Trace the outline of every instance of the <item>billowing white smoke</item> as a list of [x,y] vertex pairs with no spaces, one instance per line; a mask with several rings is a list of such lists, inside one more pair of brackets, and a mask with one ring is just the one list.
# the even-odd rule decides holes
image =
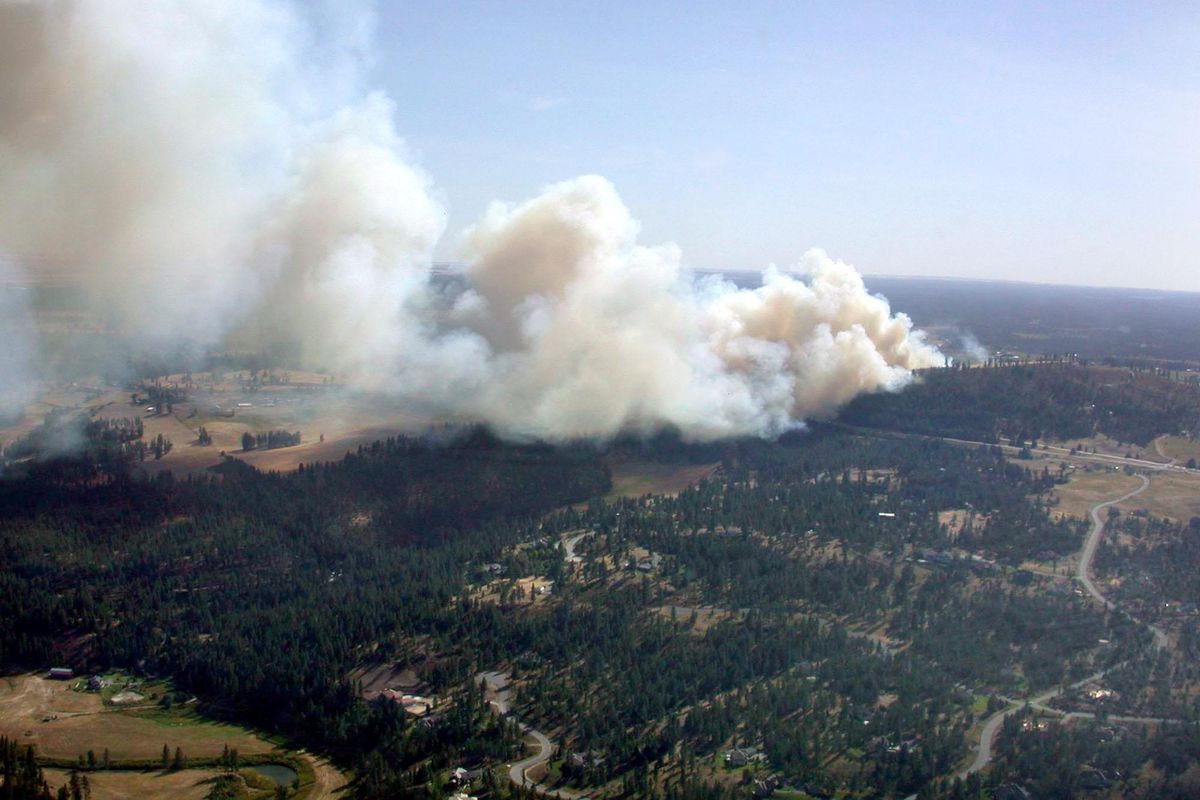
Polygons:
[[962,332],[960,335],[960,346],[966,357],[977,363],[983,363],[987,361],[989,357],[989,353],[976,336],[969,332]]
[[292,6],[271,0],[187,0],[117,3],[99,0],[41,4],[0,2],[0,251],[78,271],[103,311],[139,340],[212,347],[229,335],[298,342],[306,358],[354,381],[450,412],[480,417],[509,435],[560,438],[676,426],[691,438],[776,433],[807,417],[828,413],[860,392],[900,388],[915,367],[942,362],[904,317],[867,292],[855,270],[814,250],[803,258],[808,284],[771,268],[759,289],[743,290],[716,279],[698,281],[682,270],[679,248],[639,246],[636,224],[608,181],[593,175],[562,183],[519,207],[496,205],[464,237],[469,288],[447,312],[434,303],[429,287],[430,257],[446,218],[425,174],[409,165],[388,97],[358,90],[368,12],[338,7],[319,27],[346,33],[323,41]]
[[908,382],[912,368],[940,363],[940,356],[916,335],[904,315],[892,316],[886,301],[867,293],[858,272],[816,250],[806,254],[802,267],[812,277],[808,284],[770,268],[760,288],[747,291],[720,280],[698,281],[680,269],[680,253],[674,245],[649,248],[636,244],[638,227],[608,181],[593,175],[552,186],[537,198],[515,208],[495,205],[466,236],[474,325],[497,346],[492,378],[477,399],[477,411],[508,431],[537,435],[604,436],[623,429],[652,429],[669,423],[693,438],[706,439],[745,433],[776,433],[805,417],[825,415],[863,391],[898,388]]
[[290,5],[266,0],[70,0],[40,3],[0,1],[0,251],[81,272],[103,312],[141,342],[214,344],[234,326],[267,318],[306,321],[289,327],[317,357],[335,349],[356,364],[388,353],[393,335],[386,324],[399,315],[406,284],[427,271],[431,248],[444,228],[444,211],[428,194],[428,180],[406,163],[387,99],[376,94],[347,102],[358,59],[354,45],[364,12],[350,8],[321,21],[323,29],[348,32],[319,42]]

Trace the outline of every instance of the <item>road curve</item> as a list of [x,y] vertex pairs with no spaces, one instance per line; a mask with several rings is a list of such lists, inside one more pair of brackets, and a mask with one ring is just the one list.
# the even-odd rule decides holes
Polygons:
[[[984,723],[975,756],[971,763],[957,773],[957,777],[963,778],[982,769],[990,762],[995,738],[1006,717],[1026,705],[1039,710],[1058,714],[1065,717],[1080,717],[1091,716],[1082,712],[1062,712],[1045,705],[1048,701],[1070,689],[1074,689],[1098,680],[1124,664],[1123,662],[1086,677],[1069,685],[1051,689],[1025,701],[1008,700],[1009,705],[991,716]],[[1102,594],[1091,579],[1091,563],[1103,534],[1106,522],[1101,512],[1108,508],[1140,494],[1149,487],[1149,479],[1144,475],[1137,475],[1142,483],[1139,487],[1117,498],[1096,504],[1090,511],[1092,526],[1085,540],[1076,571],[1076,578],[1091,596],[1102,603],[1106,609],[1115,610],[1117,605]],[[1166,646],[1166,634],[1158,628],[1151,625],[1157,648]],[[1174,720],[1152,718],[1112,718],[1128,721],[1166,723]]]
[[527,770],[549,760],[553,752],[553,746],[547,737],[542,733],[519,721],[518,725],[522,732],[532,739],[537,749],[536,753],[520,761],[514,762],[509,769],[509,778],[514,785],[525,787],[533,785],[526,775]]
[[1107,521],[1101,515],[1101,511],[1140,494],[1149,487],[1149,479],[1143,475],[1137,475],[1141,482],[1141,486],[1115,499],[1099,503],[1090,509],[1092,528],[1085,541],[1076,570],[1076,577],[1090,595],[1104,605],[1107,610],[1116,609],[1116,604],[1104,596],[1095,585],[1090,574],[1092,562]]
[[537,749],[536,753],[511,765],[509,769],[509,780],[513,785],[525,788],[531,788],[543,797],[558,798],[562,800],[579,800],[582,794],[565,789],[545,789],[527,777],[528,770],[550,760],[554,752],[554,746],[543,733],[525,724],[518,721],[518,726],[533,742]]
[[[524,788],[531,788],[544,797],[559,798],[563,800],[577,800],[583,795],[566,789],[545,789],[529,779],[527,771],[550,760],[554,752],[554,746],[545,734],[516,719],[519,729],[530,739],[537,750],[534,754],[509,766],[509,779],[512,784]],[[575,552],[578,542],[594,532],[584,531],[573,535],[568,535],[562,539],[564,562],[576,564],[579,559]],[[507,713],[508,708],[499,708],[501,715]]]
[[1114,667],[1090,675],[1070,685],[1049,689],[1036,696],[1025,701],[1020,701],[1007,698],[1000,698],[1008,703],[1007,707],[994,714],[985,721],[976,755],[971,764],[958,772],[957,777],[964,778],[971,773],[979,771],[990,762],[994,740],[1005,718],[1026,705],[1040,709],[1054,711],[1044,704],[1069,689],[1074,689],[1101,678]]
[[[1076,570],[1076,578],[1090,595],[1101,603],[1108,610],[1117,610],[1117,604],[1105,597],[1092,580],[1091,571],[1091,564],[1107,523],[1101,514],[1103,510],[1140,494],[1149,487],[1149,479],[1144,475],[1139,475],[1142,485],[1136,489],[1116,499],[1098,504],[1091,509],[1090,514],[1093,525],[1085,542]],[[1168,643],[1167,633],[1156,625],[1145,623],[1153,634],[1155,648],[1160,650],[1166,647]]]

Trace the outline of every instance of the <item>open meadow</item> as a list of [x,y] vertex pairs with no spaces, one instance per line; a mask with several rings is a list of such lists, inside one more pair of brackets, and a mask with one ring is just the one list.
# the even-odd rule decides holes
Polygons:
[[711,477],[719,467],[719,463],[695,465],[677,465],[636,460],[614,460],[610,464],[613,486],[609,497],[639,497],[646,494],[676,495],[693,484]]
[[106,705],[100,694],[76,690],[79,680],[65,681],[48,680],[38,672],[0,678],[0,734],[23,745],[34,744],[40,757],[55,759],[74,759],[90,750],[99,755],[107,749],[112,760],[158,760],[164,743],[173,751],[177,746],[190,758],[219,757],[226,745],[245,755],[264,754],[274,749],[274,745],[242,727],[205,719],[189,703],[164,709],[147,696],[146,702],[125,706]]
[[[212,788],[212,780],[223,773],[214,769],[188,769],[173,772],[157,770],[145,771],[101,771],[88,773],[88,781],[92,800],[143,800],[147,798],[179,798],[183,800],[200,800],[206,797]],[[68,784],[70,773],[63,769],[49,768],[44,771],[46,779],[52,789]]]
[[1150,475],[1150,485],[1145,492],[1118,505],[1119,509],[1124,512],[1131,512],[1144,509],[1157,516],[1168,517],[1178,522],[1186,523],[1194,517],[1200,517],[1200,473],[1165,472]]
[[[1083,519],[1088,516],[1091,508],[1099,503],[1135,489],[1141,484],[1137,477],[1112,468],[1099,467],[1092,469],[1079,469],[1073,472],[1067,483],[1054,488],[1053,495],[1058,501],[1052,512],[1057,516],[1070,516]],[[1139,502],[1143,499],[1139,497],[1130,502]]]

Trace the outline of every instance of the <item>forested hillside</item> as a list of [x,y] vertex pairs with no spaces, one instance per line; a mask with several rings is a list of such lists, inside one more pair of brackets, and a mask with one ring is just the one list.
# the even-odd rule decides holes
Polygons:
[[[868,436],[827,426],[778,438],[692,445],[666,434],[653,441],[555,446],[503,444],[479,429],[376,442],[334,463],[307,466],[293,474],[264,474],[232,459],[204,477],[136,481],[125,470],[79,458],[26,463],[0,485],[0,660],[15,670],[60,664],[91,672],[113,667],[172,679],[179,693],[196,695],[205,714],[246,722],[332,757],[355,776],[353,794],[361,798],[439,797],[451,766],[470,765],[490,798],[529,796],[507,785],[505,769],[522,750],[514,718],[552,734],[559,750],[547,774],[578,792],[613,798],[744,798],[780,785],[815,796],[887,797],[932,790],[968,755],[968,731],[1005,698],[1033,693],[1107,669],[1122,688],[1150,676],[1192,674],[1156,667],[1147,630],[1123,614],[1107,614],[1065,584],[1055,565],[1079,550],[1087,524],[1055,513],[1051,496],[1070,475],[1066,464],[1006,458],[1000,447]],[[608,458],[653,458],[658,451],[669,464],[707,463],[709,477],[673,495],[610,497]],[[436,712],[417,719],[393,695],[367,692],[354,676],[373,670],[410,673],[437,701]],[[476,681],[491,670],[512,682],[502,715]],[[1154,712],[1173,716],[1195,713],[1186,691],[1155,694]],[[720,766],[732,747],[754,753],[741,772]],[[1187,545],[1138,557],[1150,573]]]
[[838,419],[846,424],[990,442],[1003,440],[1082,439],[1101,433],[1117,441],[1145,446],[1159,434],[1200,431],[1200,385],[1169,372],[1085,365],[1068,360],[1040,363],[929,370],[921,372],[914,384],[903,391],[860,396],[841,411]]

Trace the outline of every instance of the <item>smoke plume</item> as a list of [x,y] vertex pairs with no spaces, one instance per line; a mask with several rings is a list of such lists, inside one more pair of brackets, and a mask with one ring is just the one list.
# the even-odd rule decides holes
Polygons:
[[969,332],[962,332],[960,335],[960,346],[966,357],[978,363],[983,363],[987,361],[989,357],[989,353],[976,336]]
[[37,371],[37,343],[33,334],[33,322],[29,302],[29,290],[18,285],[19,278],[15,273],[15,266],[0,262],[0,279],[7,279],[8,283],[0,282],[0,338],[4,342],[0,352],[0,424],[7,424],[23,415],[25,406],[34,396],[38,380]]
[[230,337],[297,344],[306,359],[358,384],[439,409],[485,419],[506,435],[562,438],[676,427],[693,439],[776,433],[811,417],[828,414],[860,392],[899,389],[917,367],[941,363],[941,356],[883,299],[869,294],[854,269],[815,250],[804,255],[797,275],[770,268],[757,289],[742,289],[717,278],[698,279],[683,268],[679,248],[638,244],[638,225],[609,182],[595,175],[565,181],[518,205],[496,204],[462,236],[467,288],[447,307],[430,288],[431,255],[447,218],[429,177],[413,165],[395,128],[396,105],[382,94],[363,91],[370,10],[331,5],[318,20],[281,1],[243,0],[0,2],[0,254],[75,273],[101,312],[133,340],[165,346],[217,347]]

